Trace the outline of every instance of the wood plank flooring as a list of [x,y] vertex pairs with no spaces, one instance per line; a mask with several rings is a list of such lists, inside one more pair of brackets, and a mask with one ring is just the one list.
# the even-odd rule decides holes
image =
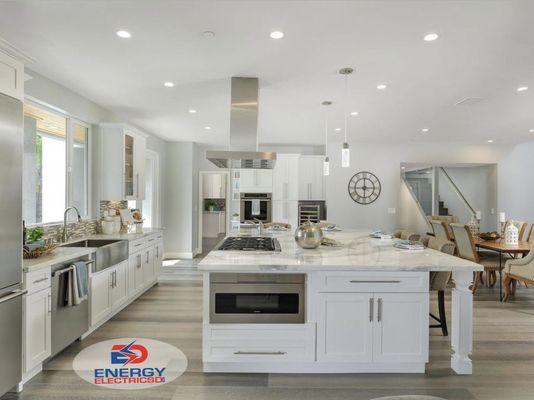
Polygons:
[[[456,376],[449,368],[450,347],[449,338],[442,337],[439,329],[431,329],[431,361],[425,374],[297,374],[203,374],[201,363],[201,282],[163,281],[153,288],[82,342],[76,342],[48,363],[44,371],[26,384],[23,393],[6,395],[0,400],[28,399],[51,400],[127,399],[198,400],[277,400],[281,399],[302,400],[367,400],[383,396],[413,394],[438,396],[450,400],[463,399],[494,400],[534,400],[534,289],[519,288],[516,299],[507,304],[498,303],[496,290],[481,288],[475,298],[474,359],[474,374],[470,376]],[[79,350],[98,341],[124,336],[145,337],[165,341],[181,349],[189,359],[187,372],[173,382],[153,389],[125,391],[98,388],[78,378],[71,368],[72,360]],[[435,312],[437,302],[435,296],[430,305]],[[450,312],[450,293],[446,305]]]

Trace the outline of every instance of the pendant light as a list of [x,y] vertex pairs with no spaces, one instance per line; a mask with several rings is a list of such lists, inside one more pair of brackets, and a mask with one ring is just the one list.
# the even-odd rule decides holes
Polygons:
[[[326,108],[325,115],[325,157],[323,165],[323,173],[324,177],[329,175],[330,167],[330,163],[328,153],[328,111]],[[333,103],[330,101],[323,101],[322,104],[324,106],[329,106]]]
[[347,136],[348,113],[347,109],[348,105],[348,85],[347,81],[348,75],[353,74],[353,69],[349,67],[345,68],[339,69],[339,74],[344,75],[344,119],[344,142],[342,146],[342,167],[346,168],[350,167],[350,151]]

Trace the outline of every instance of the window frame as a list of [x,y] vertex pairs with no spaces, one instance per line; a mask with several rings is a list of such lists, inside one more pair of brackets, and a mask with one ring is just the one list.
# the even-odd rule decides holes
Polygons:
[[[86,192],[86,213],[81,214],[82,220],[90,219],[92,214],[92,200],[91,196],[92,182],[92,145],[93,137],[91,124],[59,108],[29,96],[25,96],[24,103],[37,107],[66,119],[65,158],[65,207],[71,206],[73,198],[73,189],[71,173],[72,171],[73,149],[73,127],[74,123],[87,128],[87,135],[86,180],[85,184]],[[44,226],[61,224],[64,221],[55,221],[39,222],[26,225],[28,226]]]

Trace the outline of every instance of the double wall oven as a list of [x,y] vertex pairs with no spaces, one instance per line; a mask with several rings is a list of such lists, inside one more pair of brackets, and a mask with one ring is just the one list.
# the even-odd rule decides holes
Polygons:
[[211,273],[210,278],[210,323],[305,323],[305,274],[258,274],[236,273]]

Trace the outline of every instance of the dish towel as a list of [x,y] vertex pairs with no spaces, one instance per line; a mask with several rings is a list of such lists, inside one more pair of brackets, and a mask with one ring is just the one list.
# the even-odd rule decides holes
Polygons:
[[252,200],[251,211],[251,215],[256,215],[254,216],[260,215],[260,200],[258,199],[254,199]]
[[70,266],[73,268],[67,273],[67,282],[66,305],[69,306],[76,306],[80,304],[88,298],[88,271],[85,261],[79,261]]

